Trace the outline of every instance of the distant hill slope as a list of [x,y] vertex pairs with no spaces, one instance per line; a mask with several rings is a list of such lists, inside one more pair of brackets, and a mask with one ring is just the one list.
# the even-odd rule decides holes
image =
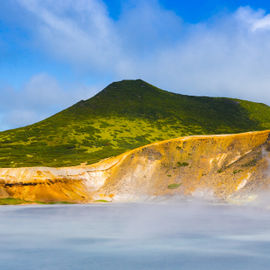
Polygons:
[[270,129],[270,107],[263,104],[228,98],[217,98],[189,96],[171,93],[155,87],[141,80],[125,80],[127,81],[116,82],[111,84],[95,96],[85,101],[81,101],[67,109],[60,112],[38,123],[17,129],[0,132],[0,167],[45,166],[66,166],[75,165],[85,162],[90,164],[100,160],[152,142],[184,136],[198,134],[210,134],[235,133],[248,131]]

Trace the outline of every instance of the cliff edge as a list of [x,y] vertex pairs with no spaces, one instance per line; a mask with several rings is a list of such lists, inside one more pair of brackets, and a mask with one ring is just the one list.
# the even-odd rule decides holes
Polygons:
[[80,203],[85,203],[99,201],[135,201],[175,195],[207,197],[225,201],[252,200],[261,192],[269,189],[270,178],[269,171],[269,157],[270,145],[269,138],[270,130],[229,135],[192,136],[163,141],[147,145],[114,157],[103,160],[95,164],[70,167],[54,168],[46,167],[0,168],[0,197],[20,199],[29,202],[57,202],[62,201]]

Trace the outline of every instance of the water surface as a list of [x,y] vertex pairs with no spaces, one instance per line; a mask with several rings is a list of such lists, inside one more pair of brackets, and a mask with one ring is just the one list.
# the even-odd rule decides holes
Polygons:
[[29,206],[0,206],[0,269],[11,270],[43,270],[96,269],[100,270],[139,269],[160,269],[164,270],[183,269],[218,270],[239,269],[270,269],[270,211],[260,208],[239,206],[211,205],[198,202],[178,202],[174,203],[142,204],[116,204]]

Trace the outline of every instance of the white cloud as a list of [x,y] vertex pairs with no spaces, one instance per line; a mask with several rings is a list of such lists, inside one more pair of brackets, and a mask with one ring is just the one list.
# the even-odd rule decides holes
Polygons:
[[96,0],[59,1],[43,0],[18,0],[24,7],[37,17],[37,38],[44,48],[60,58],[82,68],[86,68],[104,75],[113,74],[116,79],[125,78],[142,78],[163,87],[178,91],[183,91],[188,94],[228,96],[232,96],[263,101],[270,103],[270,96],[269,92],[270,78],[268,71],[270,66],[270,15],[261,10],[255,11],[248,7],[241,7],[233,13],[226,14],[194,25],[185,24],[176,14],[161,7],[157,1],[139,1],[132,7],[128,6],[120,16],[119,21],[114,21],[110,18],[102,1]]
[[240,8],[234,13],[216,17],[208,21],[194,25],[183,25],[184,30],[180,31],[176,41],[160,48],[157,51],[153,50],[152,58],[140,58],[139,54],[136,62],[135,60],[129,74],[123,73],[122,76],[135,77],[140,74],[147,80],[164,88],[187,94],[235,97],[263,102],[270,104],[270,78],[269,74],[270,66],[270,32],[265,27],[265,31],[254,31],[254,26],[260,22],[270,17],[262,11],[255,11],[247,7],[245,8]]
[[27,101],[32,106],[34,107],[39,106],[49,106],[57,104],[61,104],[66,103],[66,99],[67,95],[66,94],[60,87],[57,81],[53,78],[47,74],[43,73],[36,75],[29,80],[30,81],[26,83],[25,88],[24,95],[27,96]]
[[73,1],[69,0],[63,1],[64,0],[53,1],[49,0],[45,1],[37,0],[18,0],[22,6],[36,16],[36,24],[34,27],[38,40],[38,46],[42,46],[46,50],[52,53],[59,58],[63,59],[77,65],[100,70],[105,68],[107,69],[110,64],[115,71],[125,60],[121,54],[121,48],[118,37],[115,32],[114,23],[108,16],[106,8],[101,1],[95,0],[83,0]]
[[4,97],[0,101],[0,125],[2,130],[4,129],[18,127],[33,123],[42,120],[63,109],[72,105],[82,99],[86,99],[96,93],[100,86],[98,87],[88,87],[84,85],[73,85],[66,88],[61,87],[58,81],[54,78],[45,73],[41,73],[36,75],[29,79],[29,80],[20,91],[17,91],[11,87],[5,87],[0,90]]
[[244,22],[244,24],[249,25],[251,31],[264,30],[270,30],[270,15],[265,13],[265,11],[261,9],[256,11],[255,11],[250,8],[247,7],[243,8],[239,8],[236,13],[236,15],[237,19]]

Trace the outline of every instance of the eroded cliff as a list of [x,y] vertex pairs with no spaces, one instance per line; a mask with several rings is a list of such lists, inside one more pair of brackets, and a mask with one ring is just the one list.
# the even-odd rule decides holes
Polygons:
[[92,165],[84,165],[73,167],[54,168],[42,167],[20,168],[0,168],[0,194],[2,198],[10,197],[29,201],[50,202],[57,201],[78,202],[82,203],[98,201],[132,201],[148,199],[164,196],[178,195],[210,197],[226,201],[249,200],[256,198],[257,194],[268,189],[270,181],[268,170],[269,165],[268,154],[270,147],[269,137],[270,131],[252,132],[232,135],[193,136],[164,141],[144,146],[115,157],[110,158]]

